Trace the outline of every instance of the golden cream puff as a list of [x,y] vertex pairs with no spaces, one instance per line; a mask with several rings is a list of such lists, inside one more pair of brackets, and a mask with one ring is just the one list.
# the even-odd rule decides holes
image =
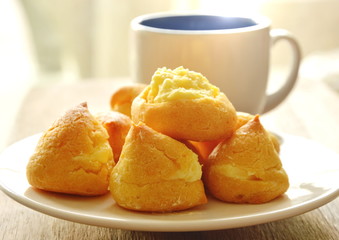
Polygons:
[[34,153],[30,158],[27,166],[26,173],[28,181],[33,187],[44,190],[63,193],[90,196],[104,194],[108,192],[109,178],[111,171],[114,166],[113,153],[108,141],[108,134],[104,127],[92,116],[88,110],[86,102],[69,110],[54,123],[40,138]]
[[226,138],[233,133],[237,120],[236,112],[232,104],[225,95],[215,86],[211,84],[202,74],[179,67],[173,70],[162,68],[158,69],[153,75],[151,83],[134,99],[131,110],[132,120],[136,123],[143,122],[155,130],[176,139],[199,141],[208,141]]
[[211,194],[222,201],[237,203],[264,203],[272,200],[286,192],[289,186],[288,176],[282,167],[282,164],[278,154],[274,148],[269,135],[262,126],[258,116],[256,116],[238,129],[230,138],[223,141],[216,147],[210,155],[204,166],[204,182]]
[[201,166],[198,161],[198,156],[184,144],[163,134],[159,133],[145,125],[141,123],[137,125],[133,124],[127,136],[119,161],[112,172],[110,180],[110,190],[114,199],[119,206],[129,209],[139,211],[162,212],[169,212],[187,209],[204,204],[207,202],[202,181],[201,182],[202,171]]

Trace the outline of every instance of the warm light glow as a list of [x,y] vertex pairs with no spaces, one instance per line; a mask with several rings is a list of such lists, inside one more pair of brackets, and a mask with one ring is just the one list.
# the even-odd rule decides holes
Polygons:
[[267,0],[201,0],[201,10],[208,11],[224,15],[253,15],[258,14],[260,5]]

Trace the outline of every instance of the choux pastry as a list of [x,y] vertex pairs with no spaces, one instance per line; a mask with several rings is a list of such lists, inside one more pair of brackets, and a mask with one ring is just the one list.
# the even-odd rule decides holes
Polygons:
[[110,180],[110,190],[114,199],[119,206],[129,209],[138,211],[165,212],[183,210],[207,203],[203,184],[201,180],[202,172],[201,166],[198,161],[198,156],[189,149],[182,143],[158,132],[141,123],[137,125],[133,124],[127,136],[119,161],[113,170]]
[[63,193],[89,196],[100,195],[108,192],[109,178],[111,171],[114,166],[113,153],[108,141],[108,135],[106,129],[89,113],[86,102],[69,110],[48,129],[40,138],[34,153],[29,160],[26,170],[28,182],[34,187],[44,190]]
[[143,122],[155,130],[176,139],[199,141],[208,141],[226,138],[230,136],[234,131],[237,120],[236,112],[233,106],[224,93],[220,92],[218,88],[211,84],[202,74],[180,67],[173,70],[165,68],[158,69],[153,76],[150,84],[134,99],[131,110],[132,120],[136,123]]
[[279,156],[271,142],[269,135],[262,126],[259,120],[259,116],[255,116],[254,118],[246,123],[235,132],[232,137],[221,142],[213,151],[210,155],[204,166],[204,182],[208,189],[214,197],[226,202],[241,203],[264,203],[276,198],[286,192],[289,186],[288,177],[282,166]]

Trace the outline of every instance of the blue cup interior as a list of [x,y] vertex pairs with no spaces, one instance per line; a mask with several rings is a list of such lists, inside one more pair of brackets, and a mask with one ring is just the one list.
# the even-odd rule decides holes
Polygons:
[[141,21],[141,25],[156,28],[162,29],[179,30],[202,31],[207,30],[218,30],[235,29],[249,27],[254,26],[258,23],[249,18],[220,16],[206,15],[183,15],[181,16],[174,16],[160,17],[148,19]]

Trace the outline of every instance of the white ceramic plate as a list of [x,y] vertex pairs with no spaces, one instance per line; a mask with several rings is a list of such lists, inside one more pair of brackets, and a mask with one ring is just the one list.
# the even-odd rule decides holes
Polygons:
[[215,230],[248,226],[282,219],[301,214],[321,206],[335,199],[339,193],[338,187],[339,181],[339,155],[309,140],[303,138],[287,135],[282,135],[283,141],[281,149],[281,157],[284,167],[290,178],[290,187],[286,194],[268,203],[256,205],[244,204],[230,204],[221,202],[210,197],[207,205],[180,212],[162,214],[142,213],[125,210],[117,206],[109,194],[99,197],[79,197],[40,191],[29,186],[25,174],[25,168],[28,160],[34,149],[40,135],[34,135],[18,142],[7,148],[0,156],[0,187],[6,194],[23,205],[49,215],[71,221],[92,225],[133,230],[154,231],[192,231]]

